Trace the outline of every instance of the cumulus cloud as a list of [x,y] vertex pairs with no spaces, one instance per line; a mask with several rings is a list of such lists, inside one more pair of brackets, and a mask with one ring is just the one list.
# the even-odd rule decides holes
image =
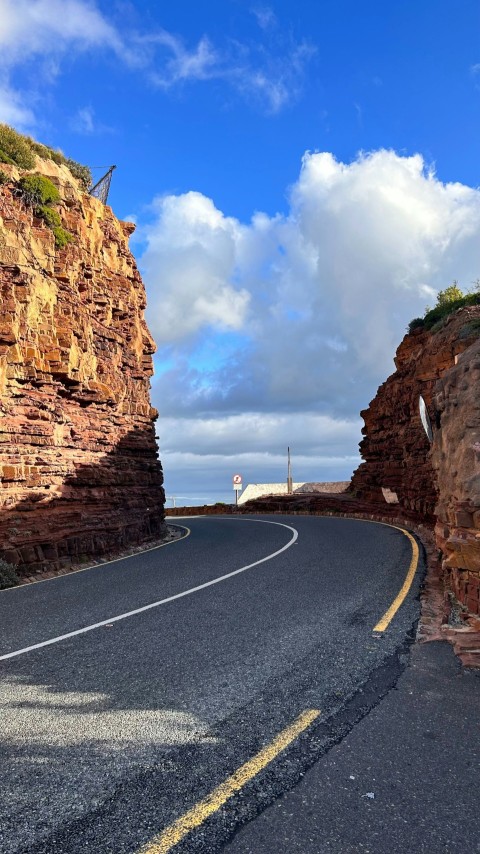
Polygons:
[[150,295],[150,315],[153,334],[164,344],[187,336],[206,326],[224,329],[238,329],[243,326],[249,301],[249,293],[243,288],[236,288],[233,282],[236,262],[235,251],[241,228],[236,220],[226,217],[216,209],[212,201],[199,193],[191,192],[178,197],[170,196],[157,199],[153,205],[156,216],[155,223],[144,230],[148,246],[141,263],[147,279],[151,282]]
[[[298,180],[290,191],[290,210],[287,216],[256,214],[247,226],[221,214],[211,201],[197,192],[156,201],[157,218],[147,227],[148,248],[142,262],[150,291],[150,322],[160,344],[179,340],[212,322],[243,330],[253,344],[246,362],[255,388],[263,375],[272,405],[318,402],[326,391],[329,400],[348,385],[378,382],[391,365],[392,355],[410,317],[423,312],[425,301],[455,278],[467,284],[478,276],[480,257],[480,192],[463,185],[441,183],[419,155],[404,158],[391,151],[377,151],[344,165],[327,153],[306,153]],[[302,380],[315,376],[314,384]]]
[[[313,413],[358,426],[358,414],[393,368],[392,357],[410,319],[421,314],[439,290],[457,279],[464,288],[480,275],[480,191],[457,183],[442,184],[420,155],[401,156],[388,150],[359,155],[352,163],[342,163],[326,152],[305,153],[297,182],[290,188],[288,213],[271,217],[257,212],[247,225],[225,215],[198,192],[157,201],[147,235],[148,245],[142,264],[149,294],[149,321],[160,348],[153,396],[166,417],[178,419],[168,451],[174,453],[188,418],[189,437],[200,445],[203,428],[191,427],[196,413],[206,420],[212,441],[223,447],[222,435],[238,435],[241,449],[263,441],[262,418],[268,426],[267,434],[275,435],[275,423],[283,442],[306,439],[304,454],[319,458],[309,425],[321,436],[325,426],[309,419]],[[338,456],[356,454],[354,434],[338,432],[339,444],[328,438]],[[258,421],[250,414],[246,433],[231,419],[244,412],[257,413]],[[213,344],[208,352],[197,341],[205,332]],[[293,437],[280,429],[286,417],[292,426]]]

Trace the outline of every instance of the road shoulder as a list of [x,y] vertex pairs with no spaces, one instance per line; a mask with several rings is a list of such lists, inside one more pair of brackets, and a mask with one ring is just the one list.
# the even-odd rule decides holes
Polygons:
[[308,854],[368,852],[374,854],[412,851],[479,852],[480,817],[478,811],[478,770],[480,762],[479,714],[480,704],[480,678],[478,673],[461,668],[449,644],[444,641],[413,645],[409,665],[387,696],[338,744],[332,747],[305,775],[299,784],[241,830],[223,850],[233,854],[269,854],[273,849]]

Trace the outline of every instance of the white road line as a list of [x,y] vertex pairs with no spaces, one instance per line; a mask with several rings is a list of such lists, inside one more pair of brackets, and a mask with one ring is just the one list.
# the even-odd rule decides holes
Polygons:
[[126,560],[132,557],[137,557],[148,552],[154,551],[167,546],[178,543],[187,538],[191,533],[189,528],[184,525],[178,525],[176,526],[188,532],[180,538],[164,542],[154,546],[143,549],[140,551],[129,554],[86,567],[74,569],[64,575],[59,575],[45,579],[40,579],[32,581],[27,584],[18,585],[0,590],[0,595],[7,594],[13,591],[18,591],[20,589],[27,589],[31,586],[49,582],[58,582],[69,578],[73,575],[77,575],[83,572],[99,569],[110,564]]
[[45,641],[0,656],[0,661],[16,657],[37,649],[58,643],[66,639],[80,635],[96,629],[147,611],[178,599],[182,598],[226,580],[274,558],[282,553],[295,543],[298,537],[298,533],[296,529],[286,524],[264,520],[245,519],[240,521],[275,525],[286,528],[293,532],[293,536],[286,545],[273,553],[255,562],[207,582],[182,592],[131,611],[109,618],[99,622]]

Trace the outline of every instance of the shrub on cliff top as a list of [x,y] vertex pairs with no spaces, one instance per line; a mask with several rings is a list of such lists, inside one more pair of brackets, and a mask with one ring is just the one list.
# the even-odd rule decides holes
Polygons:
[[417,328],[424,328],[428,330],[438,331],[441,327],[440,323],[446,317],[461,308],[468,306],[480,304],[480,286],[478,280],[474,284],[473,292],[469,293],[465,295],[459,287],[458,283],[455,279],[452,285],[438,292],[436,304],[433,309],[427,308],[423,318],[415,318],[409,323],[408,332],[411,333]]
[[10,176],[4,171],[0,169],[0,185],[9,183],[11,180]]
[[55,150],[50,147],[38,142],[30,137],[25,137],[32,151],[43,159],[50,159],[59,165],[63,163],[66,158],[60,150]]
[[19,579],[16,572],[15,567],[10,564],[4,560],[0,558],[0,589],[4,589],[15,586],[19,583]]
[[448,301],[438,305],[433,309],[429,310],[424,317],[424,325],[427,330],[431,330],[439,321],[463,307],[480,304],[480,294],[473,294],[466,295],[454,300]]
[[75,178],[80,181],[85,190],[88,190],[92,185],[93,181],[91,172],[89,167],[81,164],[67,157],[64,162]]
[[81,164],[65,156],[61,150],[52,148],[36,141],[30,138],[26,138],[33,152],[43,159],[51,159],[58,165],[65,165],[69,169],[73,176],[78,179],[86,190],[92,185],[92,176],[89,167]]
[[415,329],[424,327],[424,318],[422,318],[418,317],[411,320],[408,326],[408,333],[412,333]]
[[442,307],[458,301],[459,300],[463,299],[464,295],[458,284],[458,283],[455,279],[454,282],[448,287],[438,292],[437,298],[436,307]]
[[20,179],[18,186],[26,203],[34,205],[45,205],[51,203],[56,203],[60,201],[60,195],[57,189],[50,179],[40,174],[31,174]]
[[62,151],[40,143],[30,137],[22,135],[13,128],[5,124],[0,124],[0,162],[14,164],[23,169],[29,170],[35,168],[35,154],[44,159],[51,159],[58,165],[65,165],[86,190],[92,185],[92,176],[89,168],[65,156]]
[[0,124],[0,150],[16,164],[19,168],[28,170],[34,168],[35,164],[35,157],[28,142],[27,138],[20,134],[12,128],[5,124]]
[[81,164],[65,156],[61,150],[52,148],[43,144],[39,143],[31,138],[27,138],[32,150],[43,159],[50,159],[59,165],[63,165],[67,166],[73,176],[78,179],[86,190],[92,185],[92,176],[89,167]]

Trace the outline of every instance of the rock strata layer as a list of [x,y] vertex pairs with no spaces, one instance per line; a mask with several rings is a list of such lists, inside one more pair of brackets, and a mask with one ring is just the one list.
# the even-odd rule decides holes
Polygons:
[[[369,408],[361,413],[365,423],[360,449],[364,461],[353,475],[351,487],[361,502],[380,503],[382,495],[390,503],[392,494],[397,498],[399,515],[417,522],[435,524],[437,546],[441,549],[446,586],[470,612],[480,614],[480,343],[480,306],[465,307],[447,317],[436,331],[416,330],[402,341],[395,358],[396,370],[379,389]],[[424,397],[432,423],[433,443],[429,442],[420,420],[419,395]]]
[[442,553],[446,584],[458,601],[465,605],[469,612],[480,615],[480,340],[460,355],[456,364],[445,373],[435,386],[434,405],[439,415],[439,428],[435,434],[432,455],[432,460],[438,486],[437,519],[435,530],[437,543]]
[[[61,568],[141,541],[164,532],[164,505],[163,480],[154,431],[155,410],[150,406],[150,382],[154,344],[143,318],[146,301],[144,286],[127,242],[135,226],[117,220],[108,206],[84,193],[66,167],[37,158],[37,170],[48,176],[60,191],[61,203],[55,207],[74,240],[63,249],[56,249],[53,232],[16,196],[13,184],[0,186],[0,479],[0,556],[24,569]],[[18,179],[17,167],[2,165],[3,170]]]

